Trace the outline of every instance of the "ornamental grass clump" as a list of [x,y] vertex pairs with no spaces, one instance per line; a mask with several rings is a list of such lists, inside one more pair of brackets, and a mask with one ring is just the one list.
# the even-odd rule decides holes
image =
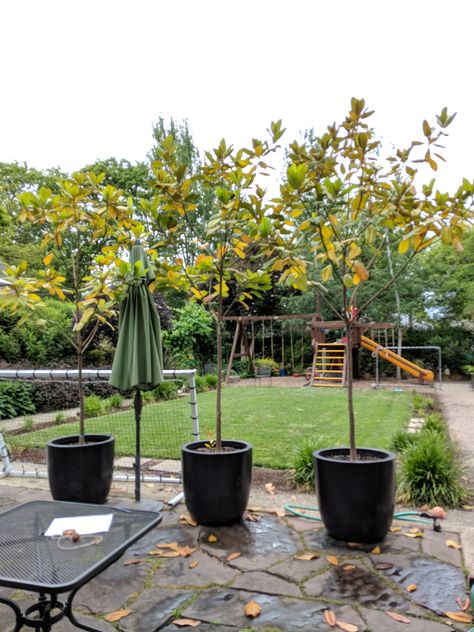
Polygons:
[[468,493],[461,483],[462,470],[456,452],[444,434],[436,430],[426,429],[420,432],[416,441],[404,451],[401,460],[400,480],[397,492],[398,498],[402,503],[418,506],[426,504],[430,506],[440,505],[444,507],[454,507],[462,505],[467,501]]

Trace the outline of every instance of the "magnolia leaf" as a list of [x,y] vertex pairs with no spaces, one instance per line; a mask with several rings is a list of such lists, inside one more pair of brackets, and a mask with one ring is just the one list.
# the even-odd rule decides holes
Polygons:
[[401,531],[401,527],[394,526],[389,528],[390,532],[395,533]]
[[218,540],[216,536],[212,534],[211,533],[208,537],[208,541],[211,543],[215,543]]
[[339,564],[339,562],[336,556],[330,555],[331,556],[327,556],[326,559],[331,565],[338,566]]
[[453,540],[450,539],[446,541],[446,545],[450,548],[457,549],[455,550],[460,550],[462,547],[462,545]]
[[422,529],[421,529],[418,527],[413,527],[409,529],[408,532],[412,534],[417,534],[422,533]]
[[194,560],[196,561],[192,561],[188,566],[189,569],[193,569],[198,566],[199,562],[198,560]]
[[302,554],[294,556],[294,559],[304,561],[310,561],[314,559],[318,559],[319,558],[319,554],[314,552],[307,552]]
[[254,600],[250,600],[244,607],[244,612],[247,617],[251,618],[255,618],[259,616],[261,612],[261,606]]
[[380,562],[375,565],[376,570],[388,570],[392,568],[393,568],[394,565],[392,563],[384,562]]
[[404,536],[411,538],[421,538],[423,537],[423,533],[419,532],[417,533],[403,533]]
[[269,513],[276,515],[278,517],[282,518],[286,516],[286,512],[284,508],[274,508],[269,510]]
[[52,255],[51,253],[44,257],[43,262],[43,263],[45,266],[49,266],[53,258],[53,253]]
[[268,494],[273,495],[276,493],[275,487],[273,483],[269,483],[265,484],[265,490]]
[[104,616],[105,620],[111,623],[116,622],[127,616],[133,612],[133,610],[127,609],[121,609],[108,614]]
[[333,273],[333,269],[331,264],[326,265],[321,272],[321,277],[323,281],[324,282],[328,282],[332,277]]
[[401,623],[410,624],[411,620],[403,615],[397,613],[392,611],[387,611],[384,613],[394,620]]
[[353,268],[360,280],[364,281],[368,280],[369,276],[369,274],[363,263],[361,261],[357,261],[353,264]]
[[241,552],[239,552],[235,551],[228,554],[225,559],[228,561],[232,561],[232,560],[236,559],[241,556]]
[[412,593],[410,592],[414,592],[417,588],[417,585],[415,583],[411,583],[413,584],[409,584],[406,588],[406,591]]
[[323,616],[324,620],[329,626],[334,627],[336,624],[336,616],[335,614],[332,610],[328,609],[324,611]]
[[170,543],[157,544],[156,547],[162,549],[169,549],[176,550],[180,547],[178,547],[178,543],[175,541]]
[[354,542],[347,542],[346,544],[348,548],[352,549],[356,549],[361,548],[364,546],[360,543]]
[[468,623],[466,624],[472,623],[473,620],[471,615],[466,612],[460,611],[462,612],[444,612],[444,615],[450,619],[459,623]]
[[188,618],[179,618],[181,619],[176,619],[172,621],[173,624],[179,627],[196,627],[200,625],[201,621]]
[[179,549],[179,554],[183,557],[189,557],[192,553],[196,551],[196,549],[188,546],[184,546]]
[[381,553],[381,549],[378,545],[372,549],[371,552],[371,553],[375,555],[379,555]]
[[130,560],[126,560],[123,564],[124,566],[135,565],[141,564],[144,560],[142,559],[128,559]]
[[198,526],[198,525],[197,521],[196,521],[188,515],[187,514],[184,514],[180,515],[179,520],[182,523],[187,524],[194,527]]
[[335,625],[345,632],[358,632],[359,630],[358,626],[348,623],[337,620]]
[[407,252],[409,250],[410,246],[410,239],[404,239],[399,242],[398,250],[399,254],[403,254]]
[[352,564],[345,564],[342,568],[343,572],[351,572],[355,570],[356,568],[356,566]]

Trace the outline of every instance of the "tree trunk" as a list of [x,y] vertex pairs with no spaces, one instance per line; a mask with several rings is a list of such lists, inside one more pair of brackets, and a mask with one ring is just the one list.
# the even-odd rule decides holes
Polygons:
[[350,459],[352,460],[356,460],[357,456],[355,436],[355,419],[353,399],[353,373],[352,350],[352,327],[350,322],[346,320],[346,340],[347,350],[346,354],[347,360],[347,383],[348,405],[349,431]]
[[78,382],[79,408],[79,443],[84,445],[85,441],[84,403],[83,380],[82,370],[83,366],[82,334],[80,330],[76,335],[77,353]]
[[222,412],[221,408],[222,392],[222,332],[221,328],[222,324],[221,317],[222,311],[220,306],[216,321],[217,347],[217,379],[216,402],[216,450],[219,451],[222,449]]

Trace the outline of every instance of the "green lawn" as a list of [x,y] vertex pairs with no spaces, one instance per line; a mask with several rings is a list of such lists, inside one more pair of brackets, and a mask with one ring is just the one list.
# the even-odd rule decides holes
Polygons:
[[[224,388],[223,397],[224,438],[243,439],[254,445],[254,464],[276,468],[292,467],[296,451],[305,441],[316,442],[320,447],[348,445],[348,433],[346,391],[342,389],[259,387]],[[359,446],[387,448],[391,437],[397,430],[405,427],[411,412],[412,397],[410,393],[387,390],[371,390],[354,392],[357,423],[357,442]],[[142,418],[142,455],[147,456],[179,458],[179,447],[181,443],[192,439],[189,405],[187,398],[145,406]],[[116,453],[122,455],[129,455],[134,453],[134,431],[133,410],[86,420],[87,432],[112,432],[116,438]],[[44,447],[46,441],[57,436],[77,433],[77,424],[63,424],[38,431],[7,438],[12,448]],[[201,438],[207,438],[213,431],[215,392],[199,393],[198,398]]]

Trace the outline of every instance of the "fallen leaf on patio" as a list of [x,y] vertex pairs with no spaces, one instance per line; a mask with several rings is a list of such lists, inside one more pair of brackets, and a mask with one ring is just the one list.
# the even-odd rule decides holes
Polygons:
[[326,611],[325,609],[323,616],[324,620],[329,626],[334,627],[336,624],[336,618],[335,614],[332,610],[328,609]]
[[392,563],[384,562],[380,562],[375,565],[376,570],[388,570],[392,568],[393,568],[394,565]]
[[262,518],[258,515],[250,511],[246,511],[243,516],[244,519],[251,522],[259,522],[261,519]]
[[196,549],[188,546],[183,546],[185,547],[180,548],[178,552],[183,557],[189,557],[192,553],[196,551]]
[[120,609],[122,610],[115,611],[104,616],[105,620],[111,623],[116,622],[127,616],[133,612],[133,610],[127,609]]
[[330,555],[331,556],[327,556],[326,559],[331,565],[338,566],[339,564],[339,562],[336,556]]
[[180,515],[179,519],[181,523],[184,523],[194,527],[198,526],[198,523],[190,516],[186,514],[181,514],[183,515]]
[[352,549],[357,548],[361,548],[363,545],[361,543],[351,542],[347,542],[347,547]]
[[408,533],[414,534],[418,534],[422,533],[422,529],[421,529],[418,527],[413,527],[408,530]]
[[268,494],[273,495],[274,495],[276,491],[273,483],[269,483],[265,484],[265,490]]
[[244,610],[245,615],[250,618],[255,618],[259,616],[261,612],[261,607],[255,600],[251,600],[245,605]]
[[401,527],[395,526],[389,528],[390,532],[395,533],[401,531]]
[[192,562],[188,565],[188,568],[193,569],[198,566],[199,562],[200,561],[196,560]]
[[420,532],[414,533],[407,532],[409,533],[405,533],[401,534],[403,535],[410,538],[421,538],[423,537],[423,533]]
[[168,551],[162,551],[158,552],[158,555],[165,558],[171,558],[180,556],[180,551],[170,550]]
[[311,561],[311,560],[319,558],[319,554],[314,552],[306,552],[295,556],[294,559],[298,560],[307,561]]
[[241,553],[239,552],[232,552],[228,554],[225,559],[228,561],[232,561],[232,560],[236,559],[241,556]]
[[375,546],[371,551],[371,553],[375,555],[379,555],[381,553],[381,549],[380,546]]
[[417,586],[414,582],[406,587],[406,591],[409,592],[414,592],[417,588]]
[[217,542],[217,537],[215,535],[211,534],[208,537],[208,541],[211,543],[213,543]]
[[462,623],[472,623],[472,617],[470,614],[460,611],[462,612],[445,612],[444,615],[448,617],[450,619],[457,622]]
[[456,602],[461,610],[463,611],[467,611],[470,607],[471,606],[471,602],[470,598],[466,598],[464,599],[460,597],[456,597]]
[[345,632],[358,632],[359,629],[358,626],[348,623],[347,623],[337,620],[335,625]]
[[285,509],[281,508],[274,508],[269,511],[269,513],[276,515],[276,516],[281,518],[286,516],[286,512]]
[[342,568],[343,572],[351,572],[356,569],[356,566],[352,564],[345,564]]
[[394,620],[401,623],[410,624],[411,620],[403,615],[397,613],[392,611],[386,611],[385,614],[392,618]]
[[248,511],[253,512],[257,512],[262,511],[262,510],[261,506],[248,506],[247,509]]
[[474,510],[474,505],[463,505],[462,508],[463,510],[470,511]]
[[130,560],[126,560],[123,564],[124,566],[133,565],[137,565],[143,562],[145,560],[141,559],[128,559]]
[[176,550],[178,547],[178,543],[176,542],[170,542],[172,543],[157,544],[156,547],[160,549],[169,549]]
[[125,493],[127,492],[127,488],[120,486],[112,486],[111,488],[111,492],[121,493]]
[[182,619],[177,619],[172,621],[173,624],[179,627],[196,627],[200,625],[201,621],[187,618],[180,618]]
[[447,540],[446,543],[447,546],[454,549],[459,550],[462,548],[462,545],[453,540]]

